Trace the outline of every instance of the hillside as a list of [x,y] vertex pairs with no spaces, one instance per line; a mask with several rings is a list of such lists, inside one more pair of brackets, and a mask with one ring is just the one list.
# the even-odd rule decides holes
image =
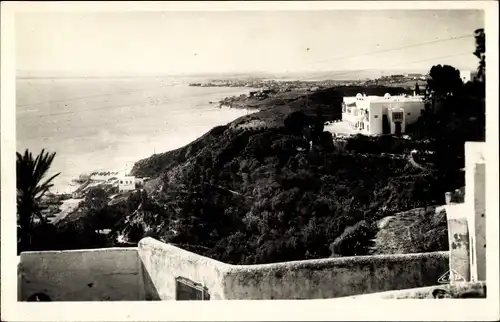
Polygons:
[[[192,143],[177,150],[155,155],[136,163],[133,169],[135,175],[157,178],[157,183],[148,195],[143,193],[140,207],[117,225],[112,237],[136,242],[143,236],[152,236],[225,262],[250,264],[340,256],[367,254],[373,252],[373,241],[379,229],[377,225],[379,219],[410,209],[444,204],[444,192],[463,186],[463,172],[451,170],[444,176],[431,165],[423,170],[411,164],[403,154],[423,143],[387,137],[371,139],[358,136],[336,144],[330,133],[320,133],[312,146],[307,138],[311,135],[310,126],[315,121],[288,105],[271,106],[257,113],[240,118],[224,126],[217,127]],[[431,241],[420,247],[419,251],[443,250],[448,245]],[[446,236],[445,222],[439,221],[433,228],[438,234],[432,237],[440,240]],[[301,115],[297,124],[289,121],[293,116]],[[395,153],[404,156],[396,158],[390,154]]]
[[[369,253],[376,231],[376,220],[405,210],[444,203],[444,192],[454,185],[463,185],[463,174],[456,173],[457,183],[445,182],[434,171],[424,172],[410,165],[406,159],[398,159],[388,156],[363,154],[351,149],[356,147],[354,141],[348,142],[344,150],[331,144],[319,144],[310,149],[302,135],[288,133],[285,128],[279,128],[236,132],[231,125],[205,136],[203,146],[189,146],[182,150],[163,154],[161,158],[144,160],[136,164],[135,172],[153,174],[154,169],[163,169],[155,174],[161,179],[158,188],[143,201],[144,208],[127,219],[139,236],[147,233],[163,240],[180,245],[217,259],[233,263],[259,263],[327,257],[334,255],[360,255]],[[359,245],[351,246],[350,234],[342,234],[352,225]]]
[[[446,250],[447,227],[442,215],[429,212],[420,216],[405,215],[410,209],[432,207],[444,204],[444,193],[464,186],[464,174],[459,161],[441,163],[443,154],[433,150],[436,146],[425,139],[420,141],[387,136],[336,138],[323,130],[314,113],[330,94],[319,92],[297,97],[287,104],[265,106],[258,112],[214,128],[198,139],[180,149],[155,155],[137,162],[132,169],[133,175],[151,178],[142,190],[109,201],[109,193],[98,189],[88,194],[80,207],[56,225],[60,236],[50,247],[92,248],[135,245],[142,237],[149,236],[224,262],[239,264],[250,264],[404,251],[417,252]],[[399,235],[408,225],[412,231],[429,230],[433,234],[424,234],[415,245],[411,245],[415,240]],[[382,229],[379,221],[384,218],[394,218]],[[427,153],[408,155],[414,149]],[[112,231],[105,236],[100,232],[104,228]],[[454,151],[448,158],[458,158]]]

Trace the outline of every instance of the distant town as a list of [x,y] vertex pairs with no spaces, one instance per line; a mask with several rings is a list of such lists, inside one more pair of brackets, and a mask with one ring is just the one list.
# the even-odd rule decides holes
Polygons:
[[423,85],[428,75],[420,74],[413,74],[409,74],[391,75],[373,79],[355,80],[280,80],[259,78],[253,79],[214,79],[204,83],[198,82],[194,83],[190,83],[190,86],[207,87],[238,87],[261,88],[266,88],[281,91],[287,91],[300,89],[323,88],[327,88],[335,86],[371,86],[376,85],[383,86],[387,86],[391,85],[395,86],[408,85],[414,85],[415,81],[416,81]]

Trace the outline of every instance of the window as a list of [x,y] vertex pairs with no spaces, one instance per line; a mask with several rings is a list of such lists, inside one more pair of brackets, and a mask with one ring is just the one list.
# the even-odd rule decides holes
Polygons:
[[409,112],[406,114],[409,116],[412,114]]
[[393,121],[403,121],[403,112],[393,112],[392,117],[393,115]]
[[176,277],[176,300],[201,300],[201,301],[210,299],[209,293],[207,288],[200,284],[192,281],[188,279],[181,277]]
[[123,184],[123,181],[121,179],[120,184]]
[[378,118],[378,115],[374,115],[374,118]]

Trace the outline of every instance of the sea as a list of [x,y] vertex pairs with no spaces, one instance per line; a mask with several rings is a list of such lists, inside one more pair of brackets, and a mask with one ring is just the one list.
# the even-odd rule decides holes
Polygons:
[[61,173],[54,181],[54,187],[50,190],[55,193],[71,193],[77,187],[71,182],[81,174],[96,171],[129,171],[135,162],[156,153],[160,153],[176,149],[190,143],[217,125],[224,125],[241,116],[254,112],[240,109],[219,108],[216,102],[227,96],[238,95],[250,92],[251,88],[205,87],[191,87],[187,84],[194,79],[158,78],[17,78],[16,83],[16,148],[21,154],[27,149],[35,155],[43,149],[56,153],[49,175]]

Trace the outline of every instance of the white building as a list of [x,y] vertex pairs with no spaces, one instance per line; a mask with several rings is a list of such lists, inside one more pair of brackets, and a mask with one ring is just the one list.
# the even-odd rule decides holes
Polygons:
[[344,97],[343,120],[347,122],[362,134],[372,135],[404,133],[407,125],[416,122],[424,109],[424,104],[422,96],[392,96],[386,93],[384,97],[374,96],[366,96],[359,94],[354,98]]
[[79,180],[81,181],[81,185],[73,192],[73,198],[80,198],[86,194],[89,189],[103,185],[109,185],[118,189],[119,192],[126,192],[135,190],[137,186],[143,184],[143,179],[137,178],[134,176],[127,175],[126,172],[120,172],[102,171],[100,172],[94,172],[86,174],[80,175]]
[[136,189],[136,180],[135,176],[124,176],[119,178],[118,185],[119,192],[125,192],[132,191]]

